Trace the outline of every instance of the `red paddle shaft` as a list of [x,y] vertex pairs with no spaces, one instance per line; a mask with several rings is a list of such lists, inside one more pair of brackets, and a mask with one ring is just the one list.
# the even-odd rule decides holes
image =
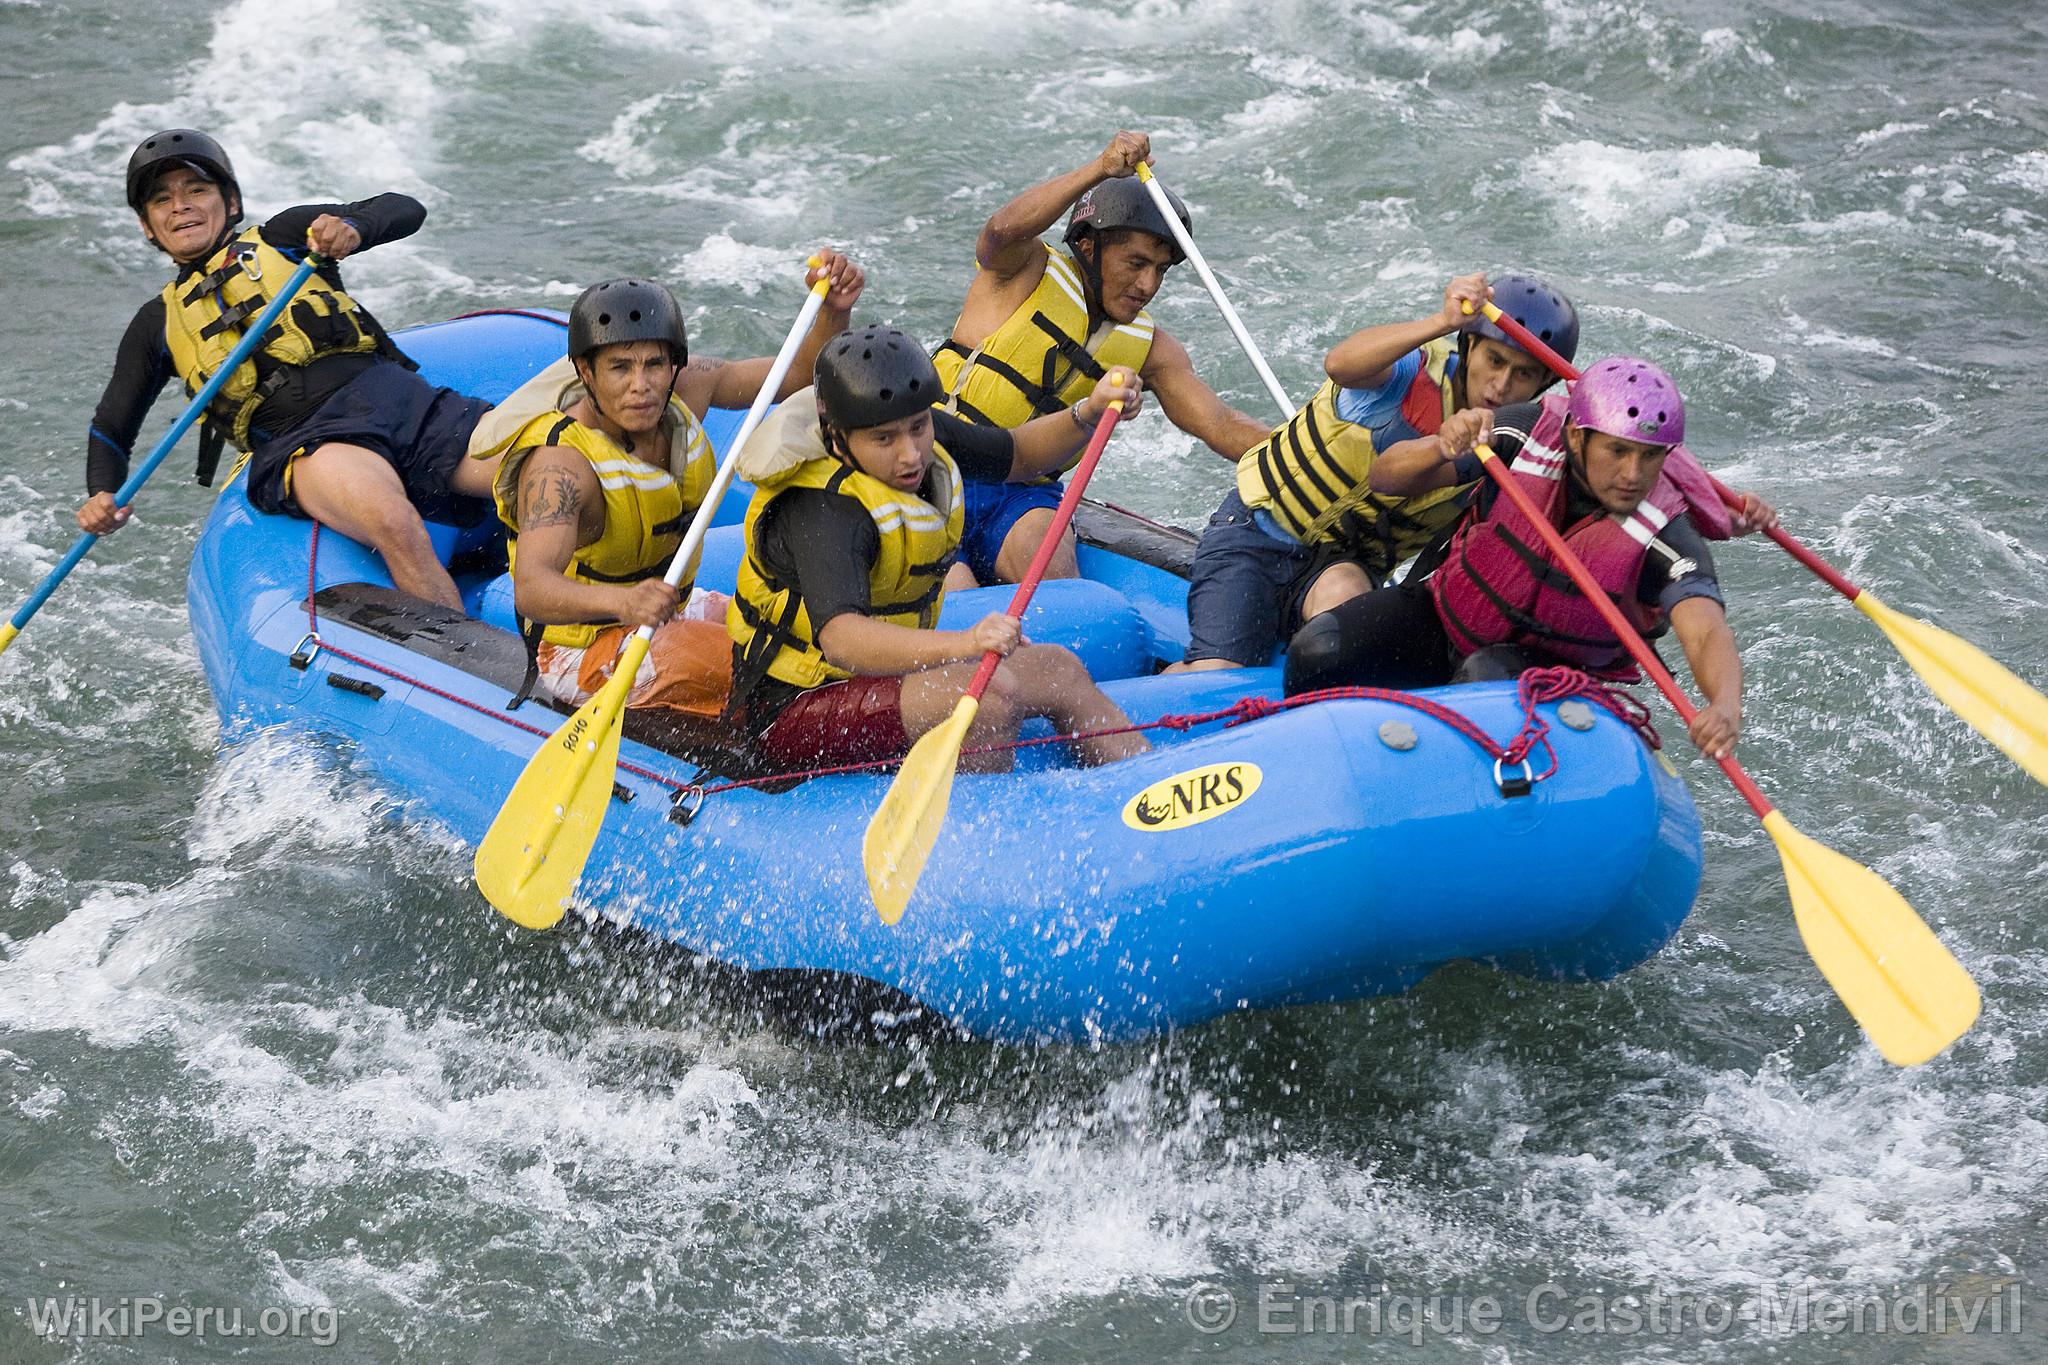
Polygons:
[[[1666,668],[1616,606],[1545,516],[1540,512],[1500,458],[1484,445],[1480,447],[1483,465],[1526,520],[1536,528],[1554,559],[1564,568],[1587,601],[1594,605],[1620,642],[1689,726],[1699,712]],[[1759,817],[1768,815],[1774,807],[1734,758],[1724,756],[1715,760]]]
[[[1099,421],[1083,454],[1070,476],[1066,491],[1056,511],[1051,525],[1036,552],[1026,574],[1013,595],[1006,614],[1021,619],[1078,507],[1084,490],[1122,413],[1122,402],[1112,402]],[[1002,657],[996,650],[986,651],[966,694],[978,701],[989,683]]]

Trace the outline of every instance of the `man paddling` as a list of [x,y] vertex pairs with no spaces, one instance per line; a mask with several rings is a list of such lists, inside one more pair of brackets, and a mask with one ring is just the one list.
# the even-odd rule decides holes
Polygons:
[[344,291],[335,261],[418,231],[426,212],[416,200],[392,192],[356,202],[298,205],[238,233],[243,199],[228,155],[212,137],[192,129],[169,129],[142,141],[128,161],[125,192],[145,237],[176,266],[176,278],[137,312],[120,341],[113,372],[91,421],[87,451],[88,499],[76,513],[80,529],[102,535],[119,530],[130,514],[113,501],[144,419],[166,382],[177,377],[194,394],[228,358],[249,319],[261,312],[310,249],[329,262],[308,279],[262,345],[215,398],[202,433],[199,480],[209,484],[223,442],[250,453],[247,492],[257,509],[313,518],[378,550],[399,589],[460,611],[461,598],[429,541],[418,507],[459,515],[457,499],[489,496],[492,470],[463,460],[467,438],[489,404],[424,382],[370,314]]
[[1572,302],[1540,279],[1512,273],[1491,282],[1479,272],[1452,279],[1444,289],[1442,308],[1414,320],[1369,326],[1338,343],[1325,355],[1326,382],[1309,402],[1243,454],[1235,486],[1210,519],[1194,558],[1188,606],[1191,638],[1183,669],[1209,669],[1263,665],[1286,638],[1312,617],[1383,583],[1397,565],[1423,550],[1457,519],[1469,487],[1445,485],[1403,499],[1375,493],[1367,481],[1377,458],[1409,441],[1435,452],[1434,435],[1454,413],[1530,401],[1555,381],[1555,375],[1476,310],[1489,298],[1569,360],[1576,350],[1580,325]]
[[[1706,702],[1689,729],[1695,745],[1712,757],[1731,753],[1740,734],[1743,672],[1704,533],[1726,539],[1734,523],[1701,469],[1681,450],[1685,407],[1674,380],[1646,360],[1617,356],[1589,366],[1569,394],[1490,411],[1470,409],[1445,420],[1431,450],[1414,443],[1385,453],[1370,474],[1375,492],[1410,498],[1485,478],[1473,447],[1488,441],[1535,504],[1641,634],[1675,633]],[[1531,666],[1568,665],[1610,678],[1635,680],[1635,668],[1602,617],[1579,593],[1510,500],[1486,483],[1452,536],[1443,564],[1427,580],[1364,594],[1312,619],[1292,640],[1284,683],[1289,694],[1336,685],[1413,687],[1514,677]]]
[[[944,388],[944,408],[979,424],[1011,428],[1078,403],[1111,366],[1134,369],[1170,421],[1230,461],[1266,435],[1265,426],[1223,402],[1196,374],[1185,347],[1155,324],[1146,310],[1171,267],[1184,259],[1168,225],[1134,172],[1151,154],[1147,135],[1121,130],[1103,152],[1084,166],[1031,187],[1002,207],[985,223],[976,246],[977,270],[951,334],[934,356]],[[1055,472],[1028,484],[969,485],[963,560],[979,582],[1020,580],[1051,521],[1063,491]],[[1079,573],[1070,533],[1047,569],[1047,577],[1074,577]],[[1039,239],[1064,213],[1068,218],[1063,251]],[[1184,206],[1169,194],[1183,226],[1192,227]]]
[[[969,745],[1005,743],[1027,717],[1046,716],[1061,731],[1109,730],[1129,723],[1068,649],[1025,642],[1017,618],[991,613],[967,631],[936,629],[946,576],[961,541],[965,488],[977,483],[1035,479],[1072,461],[1085,433],[1117,399],[1133,411],[1139,392],[1127,369],[1108,373],[1068,414],[1038,418],[1012,431],[976,426],[931,407],[940,379],[916,339],[890,328],[866,328],[832,340],[817,361],[814,394],[800,393],[784,404],[741,453],[740,472],[757,486],[745,520],[746,552],[727,622],[734,644],[734,703],[767,760],[786,769],[900,757],[918,737],[951,716],[986,650],[1004,655],[968,734]],[[1097,765],[1136,755],[1149,747],[1141,736],[1126,734],[1074,741],[1079,759]],[[1010,752],[963,756],[963,769],[1007,771]]]
[[[661,707],[715,719],[725,707],[731,673],[722,594],[690,590],[697,565],[690,564],[679,588],[664,582],[665,571],[716,476],[716,457],[700,422],[710,407],[749,407],[772,368],[773,357],[731,361],[689,356],[685,322],[673,294],[657,282],[621,278],[592,285],[577,298],[570,315],[566,356],[521,387],[479,425],[471,443],[472,463],[496,470],[494,494],[500,518],[508,528],[515,599],[529,651],[529,673],[519,699],[537,686],[558,701],[579,705],[605,685],[630,635],[644,626],[655,630],[626,702],[628,707]],[[805,374],[827,338],[843,331],[864,284],[864,273],[840,253],[821,250],[806,282],[832,281],[823,306],[790,371]],[[802,382],[786,378],[779,398]]]

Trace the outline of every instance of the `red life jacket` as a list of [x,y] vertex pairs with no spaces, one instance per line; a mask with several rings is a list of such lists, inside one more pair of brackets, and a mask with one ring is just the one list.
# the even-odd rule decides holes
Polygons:
[[[1634,682],[1639,675],[1619,640],[1548,551],[1538,531],[1522,515],[1512,499],[1499,495],[1483,518],[1473,509],[1455,531],[1445,562],[1428,580],[1436,610],[1454,649],[1462,656],[1494,644],[1514,644],[1546,653],[1602,676]],[[1508,471],[1633,626],[1645,634],[1661,626],[1662,611],[1639,602],[1636,590],[1650,543],[1672,519],[1693,509],[1686,485],[1713,499],[1700,468],[1682,450],[1673,449],[1653,491],[1632,513],[1621,517],[1601,512],[1564,524],[1570,484],[1563,434],[1566,398],[1547,394],[1538,420]],[[1717,522],[1726,537],[1726,513]]]

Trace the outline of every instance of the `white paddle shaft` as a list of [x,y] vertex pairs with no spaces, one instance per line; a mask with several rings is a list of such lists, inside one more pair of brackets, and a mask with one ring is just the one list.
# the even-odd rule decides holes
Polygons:
[[[700,548],[717,508],[735,477],[738,454],[771,406],[804,338],[814,322],[829,289],[829,280],[821,280],[812,288],[738,430],[728,445],[705,499],[695,513],[664,577],[670,587],[678,587],[686,567]],[[636,632],[639,639],[651,640],[654,630],[650,625]]]
[[1181,250],[1196,270],[1230,329],[1279,408],[1283,419],[1293,414],[1295,408],[1277,379],[1168,199],[1163,188],[1151,173],[1148,165],[1140,163],[1138,175],[1173,234]]

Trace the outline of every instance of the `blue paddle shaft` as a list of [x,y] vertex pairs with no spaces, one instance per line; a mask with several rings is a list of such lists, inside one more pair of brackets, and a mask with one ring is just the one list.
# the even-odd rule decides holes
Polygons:
[[[267,332],[311,274],[323,263],[318,256],[310,254],[247,331],[214,375],[208,379],[164,436],[114,495],[118,507],[127,507],[142,487],[240,366],[256,350]],[[22,629],[98,541],[98,533],[84,532],[9,621],[15,633]]]

